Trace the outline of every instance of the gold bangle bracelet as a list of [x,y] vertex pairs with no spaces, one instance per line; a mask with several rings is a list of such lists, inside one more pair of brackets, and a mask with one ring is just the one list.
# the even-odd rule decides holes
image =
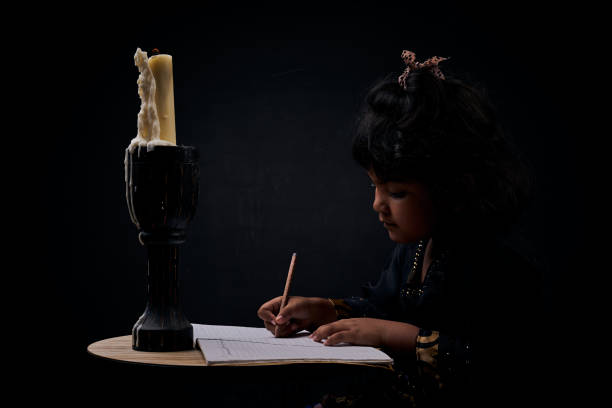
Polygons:
[[330,298],[328,298],[328,299],[332,305],[334,309],[336,316],[337,319],[339,316],[338,310],[337,310],[335,302]]

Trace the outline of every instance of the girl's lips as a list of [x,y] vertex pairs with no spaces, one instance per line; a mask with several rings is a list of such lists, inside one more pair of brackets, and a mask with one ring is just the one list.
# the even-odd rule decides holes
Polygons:
[[387,227],[392,227],[396,226],[396,224],[386,223],[388,222],[383,222],[384,226]]

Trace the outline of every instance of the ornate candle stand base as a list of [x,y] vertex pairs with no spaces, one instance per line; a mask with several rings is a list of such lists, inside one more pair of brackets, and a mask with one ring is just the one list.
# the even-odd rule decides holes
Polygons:
[[138,148],[132,152],[126,151],[126,197],[131,218],[140,231],[139,236],[140,242],[147,247],[148,259],[147,282],[147,304],[144,312],[132,329],[133,349],[141,351],[177,351],[193,349],[193,328],[183,313],[179,299],[178,282],[178,246],[185,241],[185,232],[188,222],[194,217],[198,199],[199,183],[198,151],[192,146],[156,146],[151,151],[147,151],[146,147]]

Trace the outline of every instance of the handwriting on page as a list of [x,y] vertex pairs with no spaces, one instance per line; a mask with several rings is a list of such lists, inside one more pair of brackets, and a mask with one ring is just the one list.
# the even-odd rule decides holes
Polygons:
[[255,343],[285,345],[293,345],[310,346],[314,347],[323,346],[323,344],[315,342],[311,339],[307,337],[308,333],[304,331],[299,333],[292,337],[286,338],[277,338],[265,328],[259,328],[231,326],[194,325],[194,338],[199,339],[215,339],[232,340]]

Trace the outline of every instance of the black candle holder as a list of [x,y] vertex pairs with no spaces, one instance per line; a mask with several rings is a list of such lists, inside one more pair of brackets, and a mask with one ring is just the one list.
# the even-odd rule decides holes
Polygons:
[[132,222],[138,227],[140,243],[147,247],[148,259],[146,294],[147,298],[145,311],[132,328],[133,349],[141,351],[178,351],[193,349],[193,328],[184,314],[179,299],[178,271],[179,245],[186,241],[185,229],[195,214],[199,195],[199,155],[196,147],[186,146],[155,146],[150,151],[143,146],[130,151],[126,149],[126,198]]

